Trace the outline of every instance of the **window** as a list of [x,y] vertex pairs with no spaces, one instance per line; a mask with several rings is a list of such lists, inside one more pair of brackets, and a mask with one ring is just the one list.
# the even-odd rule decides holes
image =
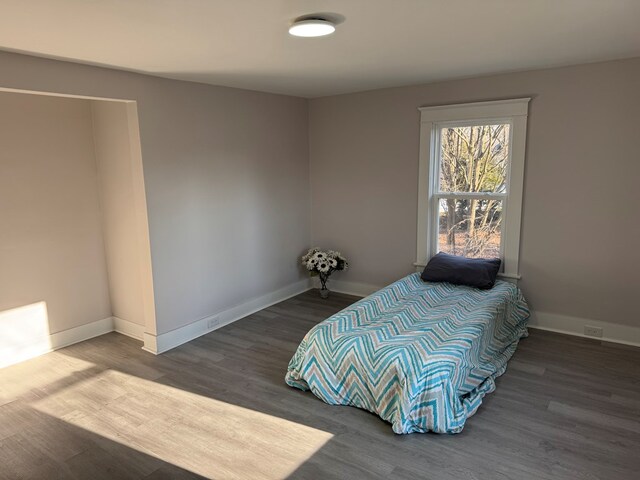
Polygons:
[[529,98],[513,100],[421,108],[421,128],[418,221],[417,266],[423,266],[431,256],[440,251],[468,257],[500,257],[503,261],[502,277],[518,279],[518,263],[527,111]]

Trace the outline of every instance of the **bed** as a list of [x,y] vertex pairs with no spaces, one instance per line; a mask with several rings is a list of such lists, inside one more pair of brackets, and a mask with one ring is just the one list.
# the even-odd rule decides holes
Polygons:
[[528,307],[519,289],[509,282],[499,281],[489,291],[443,283],[424,282],[416,272],[355,303],[312,328],[303,339],[289,364],[285,380],[289,386],[310,391],[327,403],[335,405],[350,405],[373,412],[391,424],[394,432],[400,434],[419,432],[456,433],[461,432],[467,419],[476,412],[485,395],[495,390],[495,379],[503,373],[521,338],[527,335]]

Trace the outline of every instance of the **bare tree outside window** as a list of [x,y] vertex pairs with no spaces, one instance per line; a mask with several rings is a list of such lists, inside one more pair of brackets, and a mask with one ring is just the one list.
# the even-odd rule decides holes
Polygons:
[[496,124],[494,125],[478,125],[442,128],[440,132],[440,143],[438,220],[439,224],[438,251],[470,257],[499,257],[501,250],[501,234],[503,203],[506,191],[509,156],[510,124]]

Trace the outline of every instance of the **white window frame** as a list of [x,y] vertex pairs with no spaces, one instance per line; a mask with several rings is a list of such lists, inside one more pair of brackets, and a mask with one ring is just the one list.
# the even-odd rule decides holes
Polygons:
[[[498,198],[502,200],[502,210],[504,218],[501,234],[501,251],[503,266],[500,276],[515,281],[521,277],[518,271],[524,173],[528,106],[530,97],[506,100],[428,107],[419,108],[421,118],[419,175],[416,267],[423,268],[431,257],[437,253],[438,229],[438,201],[449,196],[457,198]],[[510,126],[509,161],[507,169],[507,194],[483,193],[457,193],[450,195],[439,193],[439,133],[442,128],[453,126],[498,124],[507,122]]]

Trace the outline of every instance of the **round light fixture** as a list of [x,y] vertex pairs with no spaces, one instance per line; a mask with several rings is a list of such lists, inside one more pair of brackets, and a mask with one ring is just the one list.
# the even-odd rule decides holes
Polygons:
[[294,22],[289,29],[289,34],[300,37],[317,37],[332,34],[335,30],[335,24],[323,18],[307,18]]

